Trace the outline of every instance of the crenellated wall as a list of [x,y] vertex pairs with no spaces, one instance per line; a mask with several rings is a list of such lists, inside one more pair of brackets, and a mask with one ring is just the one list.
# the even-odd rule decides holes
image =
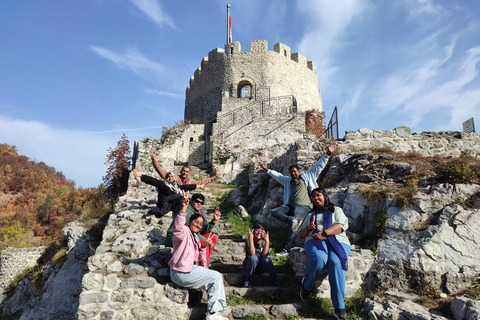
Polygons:
[[[280,43],[274,44],[274,51],[268,51],[268,40],[250,41],[250,51],[241,53],[241,46],[239,42],[225,44],[225,50],[218,48],[210,52],[208,56],[203,58],[201,65],[195,72],[186,91],[185,112],[185,119],[197,123],[204,123],[216,117],[219,111],[228,112],[256,100],[261,100],[284,96],[293,96],[298,110],[303,111],[314,109],[322,111],[323,107],[316,71],[315,64],[299,53],[291,53],[290,47]],[[247,86],[243,98],[241,92],[241,88]]]
[[376,148],[388,148],[396,152],[401,153],[415,152],[423,156],[459,157],[463,153],[480,159],[480,135],[476,133],[469,134],[457,131],[423,132],[419,134],[413,133],[409,127],[403,126],[394,129],[382,131],[380,130],[371,130],[366,128],[362,128],[356,131],[347,131],[344,138],[344,142],[339,144],[342,151],[369,150]]

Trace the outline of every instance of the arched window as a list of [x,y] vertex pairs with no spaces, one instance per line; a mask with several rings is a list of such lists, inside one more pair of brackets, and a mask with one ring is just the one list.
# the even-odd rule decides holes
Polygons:
[[239,83],[238,88],[238,93],[237,97],[240,98],[244,99],[248,99],[252,98],[252,85],[247,81],[243,81]]

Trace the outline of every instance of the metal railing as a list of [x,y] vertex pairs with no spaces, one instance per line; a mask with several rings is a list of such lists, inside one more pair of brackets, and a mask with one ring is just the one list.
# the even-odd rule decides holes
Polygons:
[[292,96],[285,96],[270,98],[269,95],[269,88],[263,87],[262,94],[258,94],[260,90],[256,90],[255,97],[264,96],[268,97],[265,99],[256,100],[248,104],[209,120],[204,123],[204,138],[206,142],[204,150],[204,159],[208,159],[210,146],[207,142],[209,137],[213,136],[213,127],[215,122],[217,125],[216,136],[222,139],[226,137],[242,126],[244,126],[256,120],[273,118],[278,119],[291,118],[293,114],[297,112],[296,99]]
[[319,137],[319,139],[332,139],[337,140],[339,139],[338,126],[338,120],[337,107],[335,106],[334,110],[331,117],[326,129],[326,131],[322,133]]
[[237,128],[250,123],[256,120],[263,119],[275,118],[277,119],[291,117],[291,115],[297,111],[295,106],[293,104],[294,100],[293,96],[284,96],[282,97],[277,97],[264,100],[255,101],[251,103],[226,113],[216,118],[217,127],[218,131],[216,132],[221,139],[226,136]]

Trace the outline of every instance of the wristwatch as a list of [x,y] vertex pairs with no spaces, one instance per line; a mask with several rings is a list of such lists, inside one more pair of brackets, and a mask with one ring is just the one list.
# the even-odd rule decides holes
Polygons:
[[328,236],[327,233],[323,230],[321,233],[321,235],[325,238],[329,237]]

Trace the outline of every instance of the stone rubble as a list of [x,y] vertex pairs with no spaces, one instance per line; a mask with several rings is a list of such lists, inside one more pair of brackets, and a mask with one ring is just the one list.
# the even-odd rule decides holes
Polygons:
[[[479,184],[463,185],[434,184],[420,187],[414,198],[416,204],[406,209],[396,208],[390,195],[380,203],[370,204],[358,189],[364,186],[376,185],[381,182],[393,184],[402,182],[404,177],[414,172],[416,168],[406,163],[392,161],[389,155],[377,156],[367,149],[389,147],[399,152],[413,151],[426,155],[458,156],[462,152],[477,157],[480,153],[480,140],[477,134],[466,135],[454,132],[412,134],[408,127],[400,127],[393,130],[381,131],[364,129],[346,133],[345,142],[340,142],[341,153],[333,158],[322,179],[333,182],[327,190],[333,203],[342,207],[349,220],[348,236],[356,244],[363,236],[379,231],[374,227],[375,214],[380,210],[387,214],[387,223],[376,247],[355,245],[349,258],[350,269],[347,273],[347,295],[351,296],[363,286],[388,292],[395,290],[420,290],[428,285],[445,296],[454,296],[477,281],[480,271],[478,261],[480,225],[478,207],[464,208],[459,204],[480,194]],[[171,214],[159,219],[144,216],[155,203],[156,196],[153,188],[134,179],[131,175],[128,192],[116,204],[117,212],[109,217],[100,245],[95,248],[90,247],[91,240],[79,223],[71,224],[65,229],[68,247],[65,262],[60,267],[51,261],[42,272],[45,283],[41,291],[34,289],[31,279],[25,278],[19,283],[15,294],[2,304],[4,314],[10,314],[23,307],[23,319],[200,319],[205,313],[205,293],[178,287],[169,280],[167,263],[172,248],[165,248],[164,237],[171,220]],[[255,213],[256,220],[267,225],[282,225],[270,217],[270,210],[282,203],[282,188],[258,169],[258,162],[262,161],[272,168],[285,173],[290,164],[298,163],[303,171],[310,166],[323,154],[325,143],[305,134],[304,138],[293,143],[275,144],[265,150],[245,148],[218,166],[224,174],[221,179],[225,182],[233,182],[240,171],[242,179],[247,184],[251,206],[244,205],[245,195],[237,189],[232,192],[231,202],[245,207],[238,211]],[[244,237],[230,235],[228,223],[219,222],[214,231],[220,233],[219,241],[211,258],[212,268],[223,268],[228,297],[246,295],[249,289],[229,285],[241,281],[238,271],[244,256],[243,245]],[[365,309],[371,319],[447,319],[443,316],[414,302],[416,298],[402,293],[365,300]],[[223,314],[231,319],[255,315],[264,315],[271,318],[281,318],[285,315],[298,315],[300,304],[295,303],[267,306],[230,306]],[[459,295],[449,304],[455,319],[478,319],[480,307],[478,302]],[[154,175],[150,168],[149,153],[160,145],[155,139],[147,139],[137,145],[137,170]],[[291,263],[297,277],[303,276],[305,256],[301,242],[297,240],[298,247],[291,251]],[[317,281],[317,296],[329,297],[328,275],[322,274]],[[216,197],[208,186],[204,192],[208,209]],[[199,177],[209,175],[192,168],[192,175]],[[172,161],[166,170],[178,171]],[[272,289],[266,286],[255,288],[267,292]],[[356,173],[356,181],[350,181],[352,172]],[[207,210],[207,216],[211,217],[211,210]]]

